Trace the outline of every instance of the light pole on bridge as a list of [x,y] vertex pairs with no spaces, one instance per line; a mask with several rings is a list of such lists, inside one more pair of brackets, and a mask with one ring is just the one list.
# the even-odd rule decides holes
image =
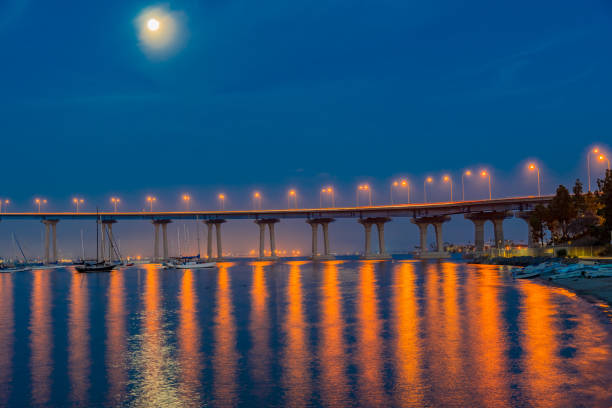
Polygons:
[[542,196],[541,195],[541,188],[540,175],[540,171],[539,166],[535,166],[537,165],[533,163],[531,163],[528,167],[530,171],[536,171],[537,173],[537,185],[538,197]]
[[489,200],[493,199],[492,198],[492,194],[491,181],[491,177],[490,173],[485,170],[482,170],[481,173],[480,172],[482,178],[488,177],[488,182]]
[[461,179],[462,191],[462,201],[465,201],[465,196],[464,181],[464,177],[470,177],[472,174],[471,170],[466,170],[466,171],[462,173]]

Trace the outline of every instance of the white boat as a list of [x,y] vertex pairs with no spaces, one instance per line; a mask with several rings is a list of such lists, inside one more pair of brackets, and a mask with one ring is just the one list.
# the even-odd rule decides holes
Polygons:
[[13,267],[9,268],[2,268],[0,269],[0,273],[7,273],[20,272],[24,272],[31,271],[31,268],[27,267]]
[[523,279],[535,277],[539,276],[541,272],[539,271],[528,271],[524,273],[517,274],[514,276],[518,279]]
[[67,267],[72,265],[65,264],[67,265],[52,264],[54,265],[35,265],[31,267],[31,270],[43,270],[58,269]]
[[168,262],[164,264],[164,269],[197,269],[212,268],[216,266],[216,262],[205,262],[205,263],[193,261],[188,261],[186,262]]

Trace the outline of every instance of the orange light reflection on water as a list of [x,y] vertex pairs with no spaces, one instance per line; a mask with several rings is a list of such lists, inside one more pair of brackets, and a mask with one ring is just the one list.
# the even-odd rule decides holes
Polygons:
[[320,306],[321,313],[319,359],[321,366],[321,377],[320,384],[322,401],[325,406],[343,406],[347,404],[350,390],[346,370],[346,354],[343,336],[344,322],[342,315],[342,294],[339,288],[338,266],[342,261],[329,261],[324,263],[321,291]]
[[506,372],[508,364],[506,351],[508,347],[506,339],[503,335],[502,318],[500,307],[501,301],[499,297],[500,279],[499,268],[485,265],[475,265],[476,273],[466,280],[466,299],[469,321],[473,321],[478,330],[472,330],[470,341],[473,352],[472,357],[475,361],[475,367],[479,368],[473,374],[474,384],[478,386],[479,399],[487,406],[505,406],[511,404],[511,397],[508,389]]
[[301,266],[308,262],[293,261],[287,263],[290,267],[286,294],[287,310],[283,331],[286,337],[286,344],[283,354],[282,362],[283,366],[283,384],[286,391],[286,398],[284,405],[290,407],[302,407],[307,405],[311,391],[311,383],[309,369],[311,357],[307,347],[306,336],[306,327],[304,314],[301,278]]
[[214,354],[212,359],[214,376],[214,393],[215,405],[220,406],[234,406],[237,402],[237,374],[238,354],[236,348],[236,325],[234,315],[232,299],[231,280],[228,270],[234,264],[228,263],[218,263],[217,284],[217,289],[214,322],[214,337],[215,341]]
[[386,397],[383,386],[382,377],[383,372],[382,347],[382,323],[378,314],[377,283],[375,273],[375,265],[378,261],[362,261],[359,265],[359,279],[357,299],[357,350],[356,355],[358,370],[358,379],[360,398],[368,406],[387,406]]
[[522,346],[525,351],[524,363],[525,369],[522,377],[524,390],[529,394],[530,399],[535,406],[563,406],[562,395],[559,388],[565,379],[559,369],[559,345],[556,337],[557,331],[554,320],[555,309],[551,297],[552,292],[530,282],[525,282],[519,286],[523,296],[522,315]]
[[180,305],[179,316],[179,325],[177,334],[178,338],[179,348],[178,352],[180,365],[180,385],[179,390],[183,404],[191,406],[201,406],[200,396],[198,391],[200,387],[200,378],[202,357],[200,351],[200,329],[197,320],[197,304],[198,300],[197,293],[194,289],[194,278],[192,269],[185,269],[181,281],[181,290],[179,296]]
[[90,325],[89,318],[89,310],[88,287],[87,276],[73,272],[71,279],[70,294],[69,317],[69,322],[68,331],[69,335],[68,360],[69,375],[71,386],[71,400],[75,405],[80,406],[85,405],[88,400],[87,396],[90,386],[90,369],[91,359],[90,355],[89,334]]
[[394,271],[393,310],[395,334],[395,356],[397,371],[395,397],[397,406],[422,406],[424,392],[422,366],[423,353],[420,335],[420,321],[418,309],[416,287],[416,275],[413,263],[402,262]]
[[137,367],[139,378],[139,386],[134,392],[137,397],[133,405],[138,406],[178,406],[180,401],[177,395],[175,365],[171,356],[171,349],[166,343],[166,333],[164,327],[164,313],[160,283],[160,275],[164,271],[151,264],[144,265],[145,275],[143,298],[143,311],[139,350],[137,350],[134,361]]
[[44,270],[32,271],[33,277],[31,301],[30,333],[30,346],[31,350],[30,365],[30,370],[32,378],[32,403],[39,406],[48,404],[50,396],[52,365],[51,355],[53,348],[52,336],[51,303],[51,293],[49,272]]
[[108,304],[106,316],[107,334],[106,342],[107,352],[106,357],[107,373],[109,384],[108,400],[114,405],[118,405],[121,401],[124,394],[127,383],[127,377],[125,360],[126,356],[126,320],[124,278],[123,272],[119,271],[112,271],[109,277],[109,285],[107,295],[107,300]]
[[253,262],[252,284],[250,293],[251,299],[249,330],[252,342],[252,346],[249,355],[249,359],[251,367],[251,377],[255,384],[256,393],[260,390],[262,390],[269,380],[270,370],[269,362],[271,353],[270,349],[269,338],[270,325],[268,307],[268,293],[264,267],[272,264],[269,262]]

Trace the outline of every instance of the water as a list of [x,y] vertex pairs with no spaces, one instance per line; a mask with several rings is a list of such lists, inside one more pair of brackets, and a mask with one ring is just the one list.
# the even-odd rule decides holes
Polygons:
[[449,263],[339,261],[326,263],[292,262],[276,264],[238,262],[221,264],[218,270],[166,271],[147,266],[107,274],[79,275],[71,269],[0,275],[0,406],[117,406],[341,406],[612,406],[612,325],[597,308],[568,292],[527,281],[514,281],[497,267]]

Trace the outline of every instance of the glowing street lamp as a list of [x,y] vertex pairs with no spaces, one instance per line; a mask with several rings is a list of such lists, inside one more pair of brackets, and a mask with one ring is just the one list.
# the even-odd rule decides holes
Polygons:
[[186,206],[187,211],[190,211],[191,196],[188,194],[183,194],[182,199]]
[[78,214],[80,205],[84,203],[84,199],[75,197],[73,200],[72,200],[76,207],[76,211]]
[[452,203],[453,199],[453,184],[452,179],[449,175],[445,175],[443,178],[443,182],[445,183],[449,183],[450,187],[450,200]]
[[120,199],[116,197],[111,197],[111,199],[110,200],[114,207],[114,212],[117,212],[117,207],[120,202]]
[[490,173],[485,170],[482,170],[480,174],[483,178],[487,177],[488,179],[489,196],[489,200],[493,199],[492,198],[491,180],[491,176]]
[[367,184],[362,184],[364,185],[359,185],[356,194],[356,205],[359,206],[359,192],[361,191],[366,192],[368,193],[369,201],[369,205],[372,206],[372,198],[371,189],[369,185]]
[[538,197],[542,196],[541,195],[540,175],[540,170],[538,166],[536,164],[532,163],[530,165],[529,163],[528,169],[531,171],[536,171],[537,173],[537,185]]
[[609,158],[604,155],[599,155],[598,158],[598,160],[604,162],[602,161],[607,161],[607,169],[610,170],[610,162]]
[[462,187],[462,201],[465,201],[465,196],[464,181],[464,177],[469,177],[473,174],[472,173],[470,170],[466,170],[466,171],[462,173],[461,181]]
[[253,193],[253,207],[256,211],[257,209],[261,210],[262,204],[262,197],[260,192],[257,191]]
[[424,202],[427,203],[427,190],[426,188],[427,184],[431,184],[433,181],[432,177],[427,177],[424,181]]
[[146,199],[150,206],[150,212],[153,212],[153,204],[157,201],[156,197],[151,196],[147,196],[147,198]]
[[288,191],[288,208],[291,208],[291,202],[292,200],[294,204],[294,208],[298,209],[297,198],[297,194],[296,190],[292,189]]
[[218,197],[220,204],[220,209],[223,210],[225,209],[225,202],[226,196],[223,194],[219,194]]
[[35,198],[35,200],[34,201],[38,208],[38,213],[42,212],[41,211],[41,205],[45,205],[47,204],[47,200],[45,199]]
[[0,199],[0,214],[2,211],[2,207],[3,203],[5,207],[4,210],[6,213],[8,209],[8,207],[9,203],[10,205],[10,200],[6,199],[4,201]]
[[596,147],[589,151],[587,155],[587,168],[588,188],[588,192],[592,191],[591,190],[591,184],[590,165],[590,160],[591,154],[596,155],[600,153],[600,148]]
[[322,207],[323,198],[323,194],[324,196],[326,194],[330,196],[331,200],[332,207],[335,207],[335,193],[333,188],[332,187],[322,188],[320,195],[320,207]]
[[393,189],[396,188],[406,188],[407,192],[407,203],[410,203],[410,185],[408,181],[404,179],[399,181],[394,181],[391,186],[390,189],[391,204],[393,204]]

